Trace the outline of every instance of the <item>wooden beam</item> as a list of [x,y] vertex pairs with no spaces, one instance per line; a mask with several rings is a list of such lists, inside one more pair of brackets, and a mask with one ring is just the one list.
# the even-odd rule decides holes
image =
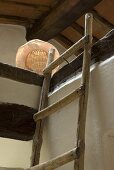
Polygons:
[[[73,28],[77,31],[83,36],[84,34],[84,28],[77,23],[75,22],[73,23],[72,23],[71,27]],[[93,36],[93,43],[97,42],[98,40],[99,39]]]
[[22,4],[29,5],[32,6],[30,5],[35,5],[38,6],[36,5],[46,6],[50,6],[52,2],[53,1],[55,0],[42,0],[44,1],[40,0],[31,0],[33,1],[29,0],[0,0],[1,1],[5,2],[3,1],[11,3]]
[[1,15],[0,13],[0,23],[13,24],[18,25],[22,25],[26,27],[31,26],[29,25],[34,23],[34,20],[33,19],[29,19],[25,17],[14,16],[10,15]]
[[54,8],[53,9],[49,14],[49,15],[42,19],[42,20],[40,23],[40,24],[36,22],[32,27],[31,29],[27,30],[27,34],[26,36],[27,40],[34,39],[34,38],[38,38],[46,41],[54,37],[59,33],[64,30],[64,29],[70,25],[77,19],[80,17],[89,10],[91,9],[101,1],[102,0],[82,0],[84,1],[78,0],[63,0],[62,3]]
[[38,19],[42,16],[41,15],[46,13],[50,11],[50,8],[46,6],[38,5],[40,6],[34,5],[32,6],[19,3],[18,4],[14,3],[13,3],[9,1],[8,2],[3,0],[0,0],[0,6],[1,6],[0,10],[0,14],[6,15],[4,14],[11,16],[9,15],[13,16],[12,15],[18,16],[25,17],[32,19]]
[[41,8],[49,9],[50,8],[49,5],[47,5],[43,4],[43,5],[39,3],[34,3],[31,1],[30,3],[26,2],[22,2],[21,0],[21,2],[16,0],[0,0],[0,4],[1,3],[8,5],[17,5],[23,7],[23,6],[33,8],[35,9],[40,7]]
[[0,77],[6,78],[16,81],[28,84],[39,85],[37,86],[42,86],[43,80],[43,76],[41,76],[33,72],[26,70],[16,67],[6,64],[2,63],[0,63]]
[[[114,28],[113,30],[106,34],[103,38],[93,45],[92,50],[92,56],[91,61],[92,59],[91,64],[92,64],[99,61],[103,61],[107,59],[108,58],[110,58],[113,54],[114,56]],[[81,53],[80,56],[73,60],[70,64],[70,65],[68,64],[66,65],[53,75],[51,82],[51,85],[50,90],[53,90],[56,86],[65,81],[70,77],[68,76],[72,76],[72,75],[77,73],[75,72],[81,71],[82,63],[83,59],[83,55]],[[73,68],[75,69],[72,69]]]
[[54,39],[64,46],[66,48],[68,48],[74,44],[73,42],[63,35],[62,34],[58,34],[55,38],[54,36]]
[[79,88],[68,95],[61,99],[55,103],[40,111],[34,115],[34,120],[37,121],[40,119],[43,119],[51,115],[51,114],[55,114],[54,113],[67,105],[77,98],[83,94],[83,87],[81,87]]
[[33,115],[38,111],[36,109],[23,105],[21,105],[13,103],[0,103],[0,137],[9,138],[20,140],[27,141],[27,140],[31,140],[33,137],[33,136],[35,129],[35,123],[33,119]]
[[101,25],[106,28],[111,29],[109,30],[114,29],[114,25],[112,24],[104,18],[100,16],[98,12],[96,10],[92,10],[91,13],[92,13],[95,20]]
[[39,165],[37,165],[27,169],[28,170],[47,170],[45,169],[50,170],[55,169],[65,164],[74,160],[75,158],[78,163],[78,154],[79,148],[75,148],[71,150],[55,158],[43,163]]

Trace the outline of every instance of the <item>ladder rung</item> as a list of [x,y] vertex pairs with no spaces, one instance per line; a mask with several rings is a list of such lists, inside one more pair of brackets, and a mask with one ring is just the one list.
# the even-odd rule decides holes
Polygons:
[[65,164],[74,160],[77,160],[78,163],[78,159],[79,155],[78,152],[78,148],[75,148],[71,150],[55,158],[43,163],[42,164],[31,167],[28,169],[26,170],[42,170],[49,169],[47,170],[51,169],[49,170],[55,169]]
[[71,93],[55,103],[44,109],[40,111],[34,115],[34,120],[37,121],[40,119],[43,119],[55,112],[62,108],[68,104],[70,103],[81,95],[82,95],[84,90],[83,86],[81,86],[81,87]]
[[64,59],[66,59],[71,56],[71,55],[75,53],[75,51],[82,47],[83,47],[83,46],[88,40],[88,36],[83,36],[85,37],[82,37],[79,41],[74,44],[67,50],[57,59],[55,60],[46,67],[43,72],[45,74],[50,72],[64,61]]

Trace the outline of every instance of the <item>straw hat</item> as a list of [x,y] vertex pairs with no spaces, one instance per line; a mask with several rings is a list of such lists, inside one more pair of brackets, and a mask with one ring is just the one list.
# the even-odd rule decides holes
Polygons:
[[54,60],[58,58],[60,56],[58,50],[51,44],[47,42],[42,41],[37,39],[33,40],[32,40],[28,42],[19,48],[16,55],[16,66],[21,68],[33,71],[39,74],[43,74],[43,70],[46,66],[48,55],[49,49],[54,48],[52,49],[56,49],[55,50]]

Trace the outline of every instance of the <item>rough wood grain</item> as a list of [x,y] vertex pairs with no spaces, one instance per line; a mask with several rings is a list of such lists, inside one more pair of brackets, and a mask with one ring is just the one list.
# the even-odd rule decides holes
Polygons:
[[56,7],[50,12],[48,16],[47,16],[41,20],[40,25],[39,24],[37,21],[34,23],[31,29],[27,30],[27,34],[26,36],[27,40],[33,39],[36,38],[41,39],[46,41],[52,38],[62,31],[70,25],[81,16],[89,10],[91,9],[101,1],[101,0],[81,0],[65,0]]
[[[44,120],[39,120],[36,124],[36,128],[35,133],[33,139],[32,155],[31,158],[31,166],[33,166],[39,164],[40,155],[41,145],[42,147],[43,135],[42,137],[43,133]],[[45,73],[44,78],[42,89],[40,101],[39,107],[39,111],[45,108],[48,104],[48,95],[50,83],[51,77],[51,73],[47,74],[46,75]],[[48,60],[47,65],[51,63],[53,61],[54,57],[55,50],[54,49],[50,49],[48,56]]]
[[41,14],[43,14],[49,11],[50,10],[49,6],[41,5],[35,5],[31,4],[31,5],[25,3],[17,2],[16,3],[9,0],[10,1],[6,0],[0,0],[0,14],[7,15],[17,16],[24,17],[32,19],[36,19],[40,18]]
[[26,70],[16,67],[6,64],[0,62],[0,77],[6,78],[20,82],[30,84],[41,86],[42,86],[43,80],[43,76],[41,76],[33,72]]
[[65,164],[74,160],[75,158],[77,163],[78,161],[78,149],[76,148],[73,149],[55,158],[43,163],[39,165],[34,166],[26,170],[52,170],[57,168]]
[[4,14],[6,15],[0,14],[0,23],[9,24],[18,25],[22,25],[26,27],[27,27],[31,26],[29,25],[35,22],[34,21],[33,19],[28,19],[30,18],[23,17],[12,15],[8,15]]
[[89,36],[88,42],[84,45],[83,63],[82,72],[81,85],[83,85],[85,90],[84,89],[84,93],[81,97],[80,95],[79,104],[79,110],[78,121],[77,132],[76,145],[78,148],[79,146],[81,151],[80,154],[79,160],[78,164],[76,160],[74,163],[74,170],[84,170],[84,159],[85,141],[85,135],[86,117],[87,110],[88,96],[89,86],[90,68],[91,55],[92,39],[92,18],[93,20],[92,14],[89,13],[85,15],[85,35]]

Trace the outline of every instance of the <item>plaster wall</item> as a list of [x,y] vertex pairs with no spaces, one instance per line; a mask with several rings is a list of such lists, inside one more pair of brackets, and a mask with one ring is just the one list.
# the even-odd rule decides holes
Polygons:
[[[2,78],[0,78],[0,102],[5,102],[21,104],[32,107],[37,108],[38,101],[39,99],[40,87],[29,85],[6,79]],[[31,148],[32,142],[30,141],[27,142],[15,140],[10,139],[0,138],[0,166],[3,167],[24,167],[22,168],[28,167],[30,162]],[[22,45],[26,42],[25,37],[25,31],[24,27],[19,26],[5,25],[0,25],[0,62],[10,64],[15,66],[15,58],[18,47]]]
[[[106,170],[108,169],[113,170],[114,164],[114,106],[114,56],[113,56],[105,61],[100,63],[96,63],[91,69],[90,87],[89,94],[88,109],[87,113],[86,136],[86,141],[85,164],[85,170]],[[44,135],[44,140],[41,157],[41,162],[44,162],[75,147],[77,122],[78,110],[78,100],[75,100],[70,104],[55,113],[48,118],[47,117],[45,126]],[[56,89],[54,93],[50,94],[49,103],[51,104],[68,94],[75,89],[79,87],[80,83],[80,79],[81,75],[80,74],[73,77]],[[57,169],[66,170],[73,169],[73,162]]]

